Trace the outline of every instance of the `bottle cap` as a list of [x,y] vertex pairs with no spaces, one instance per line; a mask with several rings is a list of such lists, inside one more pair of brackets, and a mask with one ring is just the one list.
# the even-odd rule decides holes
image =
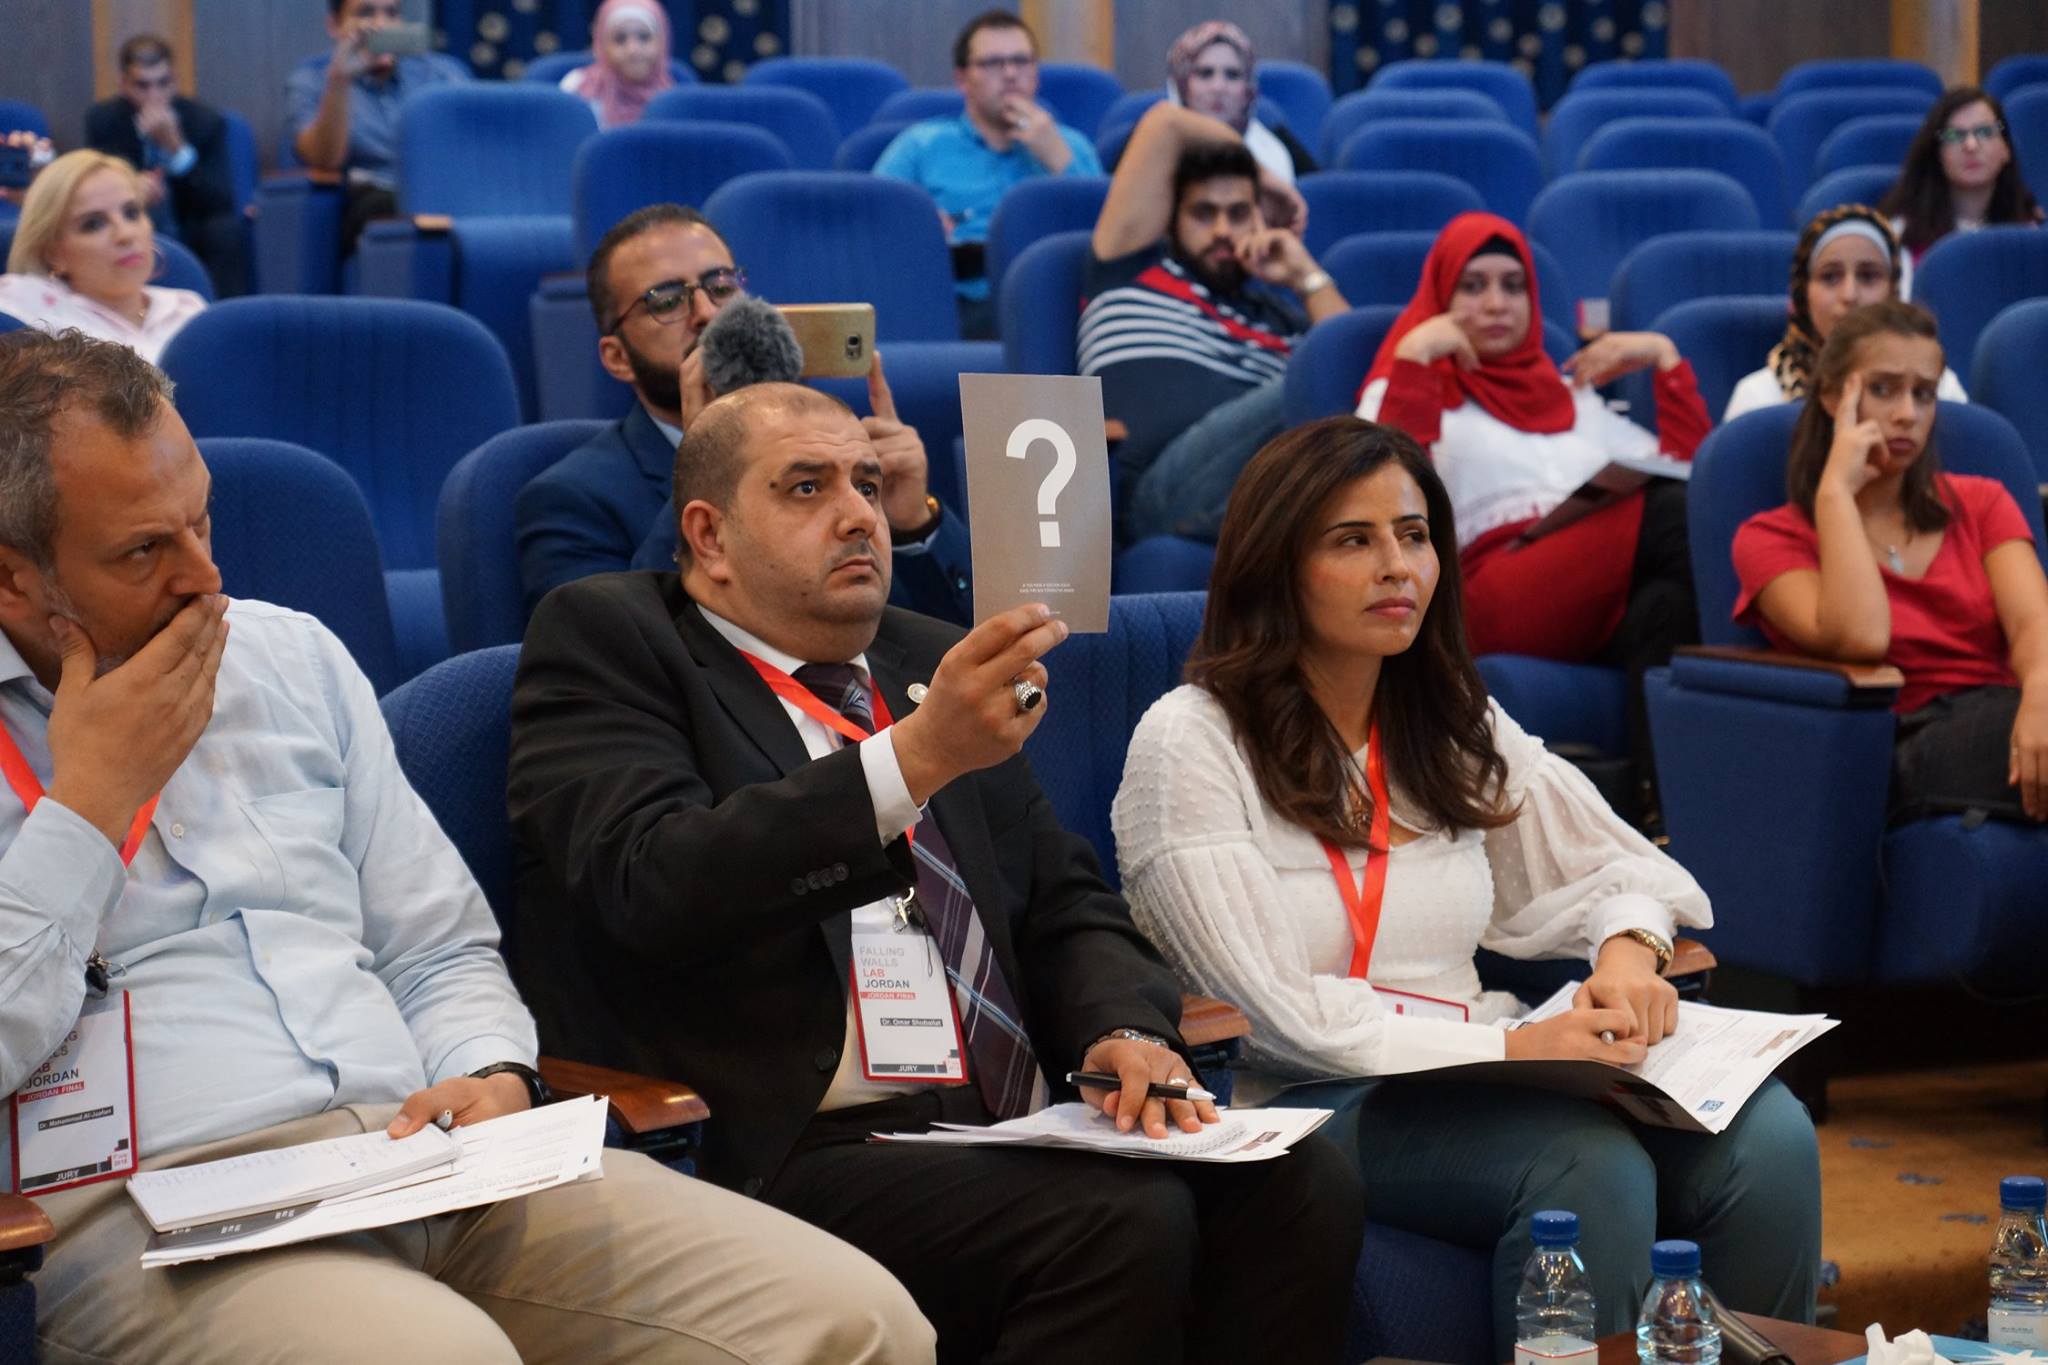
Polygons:
[[1693,1277],[1699,1274],[1701,1265],[1699,1245],[1694,1241],[1673,1239],[1656,1241],[1651,1250],[1652,1274],[1662,1277]]
[[2003,1178],[2000,1183],[2000,1200],[2001,1208],[2039,1212],[2048,1206],[2048,1185],[2041,1176],[2025,1175],[2016,1175]]
[[1579,1239],[1579,1219],[1575,1212],[1559,1210],[1546,1210],[1533,1213],[1531,1220],[1531,1239],[1537,1247],[1575,1246]]

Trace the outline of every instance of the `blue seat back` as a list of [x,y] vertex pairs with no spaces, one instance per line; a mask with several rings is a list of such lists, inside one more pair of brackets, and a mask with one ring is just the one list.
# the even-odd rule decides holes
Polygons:
[[232,110],[222,110],[231,179],[234,189],[234,202],[238,209],[245,209],[253,203],[262,177],[258,148],[252,127],[244,117]]
[[383,698],[381,706],[401,771],[456,848],[498,918],[504,957],[513,960],[515,844],[505,804],[509,752],[510,706],[518,659],[518,645],[506,645],[455,656],[434,665]]
[[1819,148],[1840,125],[1860,117],[1888,114],[1924,115],[1937,96],[1909,88],[1851,88],[1821,88],[1779,97],[1772,110],[1767,127],[1783,153],[1790,186],[1801,191],[1815,179]]
[[2039,199],[2048,194],[2048,85],[2020,88],[2004,105],[2009,139],[2016,159],[2029,186]]
[[[558,52],[537,56],[527,63],[520,77],[524,82],[557,85],[572,71],[590,65],[595,57],[592,49]],[[697,76],[687,63],[672,57],[668,64],[672,79],[678,84],[696,84]]]
[[1859,204],[1876,208],[1897,178],[1898,170],[1896,163],[1845,167],[1817,178],[1801,196],[1795,210],[1793,226],[1800,229],[1820,213],[1842,204]]
[[[917,431],[927,452],[929,491],[947,505],[949,513],[968,514],[963,470],[952,455],[964,429],[958,379],[962,373],[1002,373],[1005,369],[1002,344],[991,340],[954,340],[950,341],[897,341],[878,347],[899,418]],[[817,378],[806,381],[810,386],[835,394],[859,416],[872,415],[865,376],[858,378]]]
[[1733,80],[1718,63],[1697,59],[1638,59],[1595,62],[1581,68],[1572,79],[1568,88],[1571,93],[1604,88],[1660,86],[1698,90],[1713,95],[1732,114],[1738,111],[1739,97]]
[[500,343],[481,323],[447,306],[409,300],[299,296],[261,296],[223,301],[200,313],[170,341],[161,366],[179,387],[179,411],[195,436],[258,436],[295,442],[333,459],[355,479],[371,509],[387,569],[426,569],[436,564],[434,512],[443,480],[458,459],[492,435],[519,425],[520,409],[511,367]]
[[29,132],[41,137],[48,137],[50,129],[47,119],[39,107],[28,102],[14,99],[0,98],[0,135],[10,132]]
[[404,101],[399,132],[400,200],[404,213],[459,216],[568,215],[571,203],[571,171],[578,148],[598,131],[595,117],[586,102],[557,89],[534,85],[479,82],[430,87]]
[[[875,123],[887,122],[908,123],[934,118],[951,118],[960,116],[964,111],[964,98],[958,89],[949,87],[915,87],[894,93],[878,107],[871,121]],[[1080,126],[1092,128],[1092,124]]]
[[[1665,333],[1691,365],[1709,417],[1718,421],[1740,379],[1765,364],[1770,348],[1782,338],[1787,323],[1788,303],[1785,292],[1698,298],[1672,304],[1649,321],[1649,329]],[[1647,411],[1653,404],[1651,388],[1645,375],[1641,386],[1630,391],[1637,411]]]
[[585,142],[575,157],[573,171],[573,210],[576,259],[586,260],[606,231],[629,214],[646,205],[667,202],[700,207],[718,187],[737,176],[759,171],[791,169],[794,164],[786,147],[774,136],[753,125],[705,121],[686,124],[662,121],[644,121],[605,132]]
[[1038,98],[1058,122],[1089,135],[1099,126],[1104,115],[1125,93],[1121,84],[1111,72],[1087,63],[1040,61]]
[[1112,569],[1112,592],[1118,594],[1139,594],[1206,590],[1215,558],[1215,548],[1213,544],[1173,535],[1155,535],[1143,539],[1115,554]]
[[1690,300],[1736,295],[1766,295],[1787,289],[1797,234],[1783,229],[1748,231],[1688,231],[1657,236],[1630,250],[1614,272],[1609,295],[1611,324],[1617,331],[1647,330],[1667,309]]
[[1936,242],[1920,260],[1913,283],[1914,300],[1930,308],[1939,322],[1941,340],[1950,364],[1967,389],[1971,386],[1970,366],[1978,338],[1998,312],[2016,300],[2048,296],[2048,234],[2029,226],[1997,226],[1970,233],[1954,233]]
[[2041,360],[2048,355],[2048,297],[2012,303],[1996,314],[1978,337],[1971,369],[1971,400],[2005,416],[2021,434],[2032,456],[2039,481],[2048,484],[2048,402],[2043,402],[2041,390]]
[[[162,258],[163,266],[152,282],[165,287],[191,290],[211,302],[215,297],[214,285],[203,264],[183,243],[175,239],[160,235],[155,238],[155,247]],[[12,231],[1,234],[11,239]]]
[[[1318,259],[1352,307],[1407,303],[1415,293],[1427,255],[1438,234],[1434,232],[1372,232],[1342,238]],[[1529,243],[1545,320],[1569,329],[1572,323],[1571,306],[1561,267],[1552,253],[1536,242]]]
[[2003,104],[2021,87],[2034,84],[2048,84],[2048,53],[2029,53],[2008,57],[1995,64],[1983,81],[1983,88]]
[[1928,66],[1914,61],[1880,58],[1812,60],[1795,64],[1780,79],[1775,92],[1781,99],[1804,92],[1819,90],[1870,88],[1899,89],[1925,93],[1931,103],[1944,89],[1941,77]]
[[1555,181],[1538,196],[1528,213],[1529,236],[1551,249],[1563,267],[1571,301],[1607,298],[1615,269],[1632,249],[1660,234],[1700,229],[1755,230],[1759,225],[1756,208],[1747,191],[1731,178],[1708,170],[1578,172]]
[[[1313,328],[1294,348],[1283,378],[1283,415],[1289,426],[1355,411],[1364,380],[1378,348],[1402,310],[1398,304],[1358,306]],[[1578,348],[1571,334],[1555,323],[1544,320],[1544,347],[1554,362],[1562,362]]]
[[742,87],[775,87],[805,91],[818,97],[830,109],[836,128],[835,143],[868,122],[886,99],[910,88],[907,80],[892,66],[874,59],[847,57],[776,57],[756,62],[747,69],[742,81]]
[[[1447,123],[1425,120],[1379,119],[1356,132],[1343,146],[1338,159],[1338,169],[1369,171],[1437,171],[1461,179],[1478,192],[1487,210],[1522,223],[1544,182],[1542,158],[1534,138],[1515,127],[1484,122]],[[1426,63],[1449,66],[1459,63]]]
[[0,334],[27,328],[28,324],[10,314],[0,313]]
[[1767,228],[1780,228],[1788,223],[1790,203],[1782,151],[1764,130],[1737,118],[1645,118],[1622,118],[1600,127],[1580,149],[1577,171],[1688,169],[1714,171],[1736,179],[1749,193],[1761,224]]
[[1543,135],[1543,148],[1550,173],[1554,178],[1580,169],[1580,153],[1589,139],[1604,126],[1622,119],[1640,118],[1717,120],[1729,117],[1728,108],[1714,96],[1697,90],[1651,87],[1615,87],[1568,93],[1551,110]]
[[1099,148],[1108,132],[1129,128],[1134,125],[1150,107],[1166,98],[1164,87],[1151,87],[1125,93],[1117,97],[1099,118],[1093,129],[1093,137]]
[[1026,247],[1008,267],[999,296],[1002,346],[1006,369],[1012,373],[1071,375],[1077,371],[1076,336],[1091,249],[1091,232],[1071,231],[1043,238]]
[[1072,636],[1045,658],[1051,695],[1067,702],[1048,706],[1045,718],[1026,743],[1025,752],[1063,827],[1090,840],[1112,886],[1120,885],[1109,813],[1121,781],[1131,733],[1151,703],[1180,684],[1186,659],[1200,632],[1204,593],[1185,593],[1113,596],[1107,633]]
[[1393,88],[1352,91],[1334,102],[1321,123],[1316,146],[1319,160],[1326,165],[1335,161],[1346,141],[1360,129],[1377,120],[1392,118],[1463,121],[1468,120],[1507,122],[1507,115],[1493,98],[1474,90],[1451,87],[1402,89]]
[[1309,210],[1309,224],[1302,241],[1318,258],[1343,238],[1362,233],[1421,231],[1435,233],[1461,213],[1482,211],[1486,207],[1477,190],[1463,179],[1428,170],[1380,171],[1325,170],[1300,178],[1296,186]]
[[1285,126],[1306,148],[1318,145],[1319,130],[1332,104],[1332,88],[1325,73],[1305,63],[1279,60],[1261,60],[1256,69],[1260,98],[1280,107]]
[[1820,177],[1850,167],[1888,165],[1895,168],[1902,164],[1907,151],[1924,118],[1910,114],[1878,114],[1849,119],[1829,134],[1816,153],[1815,176]]
[[1492,98],[1515,126],[1533,139],[1538,133],[1538,113],[1535,91],[1528,77],[1515,67],[1502,63],[1465,59],[1423,59],[1399,61],[1382,67],[1373,75],[1368,88],[1406,89],[1421,88],[1455,88],[1475,90]]
[[750,290],[776,303],[871,302],[876,307],[878,340],[956,340],[959,335],[950,259],[935,203],[922,189],[903,181],[856,173],[787,171],[755,173],[727,182],[706,201],[702,210],[729,242],[744,243]]
[[443,608],[451,651],[458,653],[521,641],[526,622],[514,512],[519,491],[533,478],[604,430],[608,424],[593,419],[527,425],[492,437],[455,464],[442,487],[435,515]]
[[834,154],[833,169],[844,172],[869,172],[896,137],[913,125],[913,121],[878,118],[844,139]]
[[213,480],[210,503],[213,554],[226,594],[269,602],[313,615],[338,637],[380,694],[397,685],[401,676],[379,549],[368,506],[346,470],[301,445],[269,439],[214,437],[197,443]]
[[778,137],[798,169],[829,169],[840,138],[833,112],[819,97],[805,90],[775,85],[705,86],[678,88],[663,92],[648,103],[645,120],[704,121],[750,124]]
[[1006,189],[990,220],[985,249],[986,275],[997,288],[1011,262],[1032,243],[1057,233],[1093,229],[1109,190],[1109,177],[1062,176],[1027,179]]

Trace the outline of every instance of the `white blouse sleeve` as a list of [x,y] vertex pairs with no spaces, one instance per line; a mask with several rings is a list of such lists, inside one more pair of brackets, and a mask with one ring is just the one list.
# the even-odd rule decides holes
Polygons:
[[1704,929],[1713,922],[1706,895],[1688,873],[1615,813],[1585,776],[1526,732],[1497,703],[1491,703],[1495,743],[1508,765],[1507,797],[1521,807],[1514,822],[1485,834],[1485,845],[1495,887],[1494,915],[1481,945],[1515,958],[1582,955],[1591,961],[1608,938],[1630,928],[1647,929],[1670,941],[1678,925]]
[[1782,386],[1767,365],[1746,375],[1735,385],[1721,419],[1724,424],[1750,412],[1773,406],[1784,401]]
[[1301,1077],[1380,1074],[1505,1057],[1504,1034],[1490,1025],[1397,1016],[1385,1011],[1366,981],[1314,971],[1299,916],[1260,844],[1266,833],[1265,811],[1220,710],[1194,687],[1184,687],[1155,703],[1135,730],[1112,819],[1126,896],[1136,921],[1193,990],[1235,1003],[1252,1021],[1251,1051],[1262,1063]]
[[1377,421],[1388,385],[1388,379],[1382,378],[1373,381],[1364,388],[1355,412],[1356,416],[1367,421]]
[[1937,387],[1937,396],[1939,400],[1963,403],[1970,401],[1965,390],[1958,377],[1952,369],[1945,367]]

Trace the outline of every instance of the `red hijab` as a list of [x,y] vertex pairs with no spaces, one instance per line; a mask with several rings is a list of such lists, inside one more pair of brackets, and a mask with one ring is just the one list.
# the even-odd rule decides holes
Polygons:
[[1426,259],[1417,291],[1381,343],[1364,383],[1391,375],[1397,346],[1412,329],[1448,310],[1463,270],[1486,243],[1498,236],[1511,243],[1525,270],[1531,323],[1520,343],[1508,354],[1483,361],[1476,370],[1465,371],[1449,356],[1431,364],[1441,381],[1444,408],[1456,407],[1468,398],[1508,426],[1530,433],[1552,434],[1572,429],[1576,419],[1574,401],[1557,368],[1543,348],[1543,323],[1535,271],[1524,234],[1506,219],[1487,213],[1467,212],[1453,219],[1442,231]]

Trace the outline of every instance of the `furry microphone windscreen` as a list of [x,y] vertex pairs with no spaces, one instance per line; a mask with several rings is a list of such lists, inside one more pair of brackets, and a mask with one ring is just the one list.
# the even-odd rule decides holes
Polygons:
[[721,396],[751,385],[766,382],[794,382],[800,377],[803,361],[802,350],[789,324],[774,306],[756,297],[743,295],[729,301],[706,327],[700,339],[705,380],[713,393]]

